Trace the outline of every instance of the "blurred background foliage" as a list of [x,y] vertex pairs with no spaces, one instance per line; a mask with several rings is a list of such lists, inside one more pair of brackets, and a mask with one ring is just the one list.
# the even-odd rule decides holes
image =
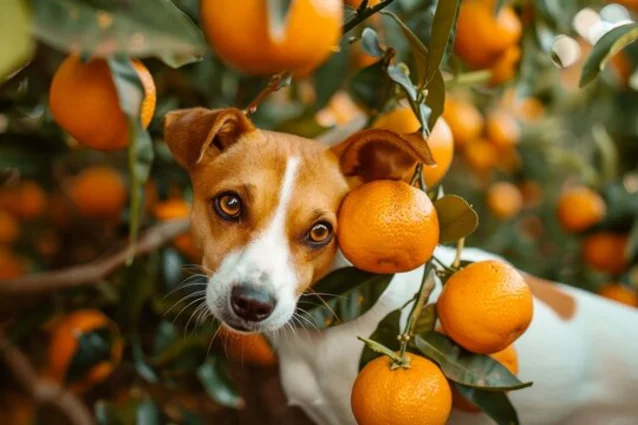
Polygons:
[[[158,223],[188,216],[191,193],[187,174],[175,163],[162,139],[162,117],[170,110],[190,106],[246,108],[269,82],[269,76],[248,76],[225,64],[207,44],[200,30],[206,30],[198,0],[4,0],[0,6],[0,305],[3,341],[20,346],[41,376],[50,378],[82,397],[100,424],[161,423],[303,423],[300,413],[284,407],[272,367],[276,362],[265,339],[236,341],[231,334],[210,341],[216,329],[198,302],[202,283],[197,254],[187,233],[137,259],[130,267],[117,267],[100,282],[42,294],[15,289],[23,276],[97,261],[124,247],[131,229],[140,227],[143,232]],[[442,184],[444,191],[465,197],[478,212],[482,223],[466,244],[500,254],[527,272],[597,292],[611,282],[631,294],[638,286],[635,258],[638,239],[638,46],[630,44],[614,57],[596,79],[579,89],[581,70],[594,45],[609,30],[636,20],[638,3],[628,0],[617,3],[581,0],[463,0],[459,20],[483,45],[463,47],[468,38],[459,32],[448,41],[440,71],[428,85],[427,110],[434,118],[442,113],[455,136],[455,158]],[[385,9],[395,14],[376,14],[347,33],[328,60],[307,76],[292,78],[289,86],[268,96],[251,117],[258,126],[313,137],[355,121],[368,124],[395,107],[405,93],[392,80],[397,78],[410,86],[422,67],[419,44],[431,47],[436,0],[395,0]],[[121,99],[135,149],[104,152],[88,149],[53,120],[49,99],[52,78],[70,51],[83,58],[106,57]],[[8,366],[1,366],[0,416],[6,424],[67,422],[58,410],[36,403],[19,388]],[[128,57],[141,59],[155,81],[156,111],[146,131],[137,116],[145,89],[136,77]],[[556,211],[562,197],[574,187],[589,187],[588,194],[565,203],[569,217],[598,204],[599,218],[572,229]],[[492,20],[500,7],[521,30],[506,47],[496,46],[500,37]],[[72,117],[83,87],[69,86],[63,100]],[[586,257],[587,243],[609,254],[612,260]],[[499,53],[487,63],[480,63],[466,49],[484,49],[484,57]],[[347,1],[344,17],[351,20],[358,2]],[[488,3],[489,14],[468,9],[479,2]],[[630,29],[623,46],[636,38],[636,28]],[[106,128],[117,118],[97,116]],[[233,15],[235,28],[242,32],[242,20]],[[621,257],[620,267],[605,267]],[[600,234],[621,238],[618,244]]]

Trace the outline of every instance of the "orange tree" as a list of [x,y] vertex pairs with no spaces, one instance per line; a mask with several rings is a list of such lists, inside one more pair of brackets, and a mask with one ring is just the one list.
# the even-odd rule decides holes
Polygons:
[[[431,254],[435,245],[477,246],[503,255],[524,270],[601,292],[605,296],[635,306],[638,198],[635,64],[636,8],[630,1],[622,7],[584,0],[564,0],[557,6],[549,0],[367,0],[357,1],[323,0],[321,11],[313,0],[259,0],[256,7],[226,0],[4,0],[0,28],[0,345],[6,373],[20,371],[1,383],[0,415],[18,423],[44,417],[48,423],[87,423],[93,415],[101,423],[128,423],[143,415],[145,423],[199,423],[220,419],[219,407],[238,408],[247,404],[228,377],[227,358],[257,365],[271,365],[277,361],[265,337],[226,334],[215,340],[218,325],[209,320],[201,298],[205,275],[198,267],[199,255],[186,229],[191,191],[186,174],[175,163],[162,139],[161,123],[166,111],[185,106],[242,107],[259,126],[311,137],[367,126],[393,130],[419,147],[426,161],[411,167],[404,183],[380,184],[415,214],[398,227],[422,231],[423,244],[402,244],[409,262],[375,250],[365,252],[360,244],[376,247],[375,233],[358,232],[357,208],[343,210],[340,219],[353,227],[341,230],[354,267],[334,271],[313,287],[322,297],[306,296],[307,325],[323,329],[356,318],[371,307],[395,273],[425,263],[422,288],[415,294],[405,329],[399,326],[400,309],[387,315],[373,334],[360,336],[366,343],[353,400],[354,415],[364,424],[384,423],[392,406],[379,382],[391,393],[414,373],[418,385],[437,385],[436,400],[413,400],[399,407],[405,415],[428,413],[431,423],[445,423],[451,405],[468,410],[482,409],[500,423],[518,423],[507,393],[531,385],[516,378],[515,340],[500,341],[480,332],[489,315],[476,309],[459,318],[448,305],[464,302],[467,286],[494,272],[480,296],[489,303],[508,287],[519,308],[509,310],[519,336],[530,321],[529,295],[516,270],[502,264],[441,263]],[[352,196],[367,197],[366,203],[389,197],[365,185]],[[441,304],[429,302],[429,294],[438,281],[445,283]],[[599,24],[591,28],[579,12],[589,6]],[[397,234],[395,227],[376,234]]]

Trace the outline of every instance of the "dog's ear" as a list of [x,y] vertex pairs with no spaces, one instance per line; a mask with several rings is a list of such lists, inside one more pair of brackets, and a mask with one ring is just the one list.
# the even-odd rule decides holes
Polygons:
[[429,164],[434,164],[430,150],[419,133],[405,134],[400,135],[392,131],[379,129],[368,129],[356,133],[330,150],[338,157],[342,173],[347,177],[357,177],[364,182],[382,179],[399,180],[406,180],[411,176],[418,162]]
[[203,108],[192,108],[172,111],[164,117],[164,138],[176,161],[185,168],[191,168],[208,156],[212,158],[216,156],[235,142],[243,135],[255,129],[252,123],[240,110],[233,108],[214,110]]

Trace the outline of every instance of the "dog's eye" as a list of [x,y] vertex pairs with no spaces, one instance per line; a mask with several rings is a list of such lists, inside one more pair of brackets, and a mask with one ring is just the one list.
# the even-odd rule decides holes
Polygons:
[[310,242],[316,244],[322,244],[326,242],[331,238],[332,234],[332,227],[329,223],[321,222],[316,224],[312,227],[308,233],[307,237]]
[[237,221],[241,216],[243,209],[242,201],[238,195],[234,193],[225,193],[215,198],[213,203],[215,211],[222,219],[229,221]]

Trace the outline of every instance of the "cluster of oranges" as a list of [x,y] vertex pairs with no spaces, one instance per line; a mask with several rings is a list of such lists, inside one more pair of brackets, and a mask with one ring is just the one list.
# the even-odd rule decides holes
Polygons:
[[[599,272],[616,277],[627,271],[629,264],[626,254],[629,237],[628,233],[618,233],[606,231],[591,231],[595,226],[603,221],[607,212],[607,206],[602,196],[597,192],[586,186],[576,185],[565,188],[558,199],[557,208],[557,217],[562,228],[569,233],[582,235],[581,246],[581,252],[583,260],[588,266]],[[638,294],[635,289],[616,283],[609,283],[599,287],[599,294],[605,297],[631,306],[638,307]]]
[[511,6],[505,5],[495,15],[496,0],[466,0],[461,5],[458,17],[455,44],[455,52],[471,69],[489,69],[491,73],[490,84],[496,85],[509,81],[515,76],[521,53],[519,43],[522,33],[522,25],[521,21]]
[[[518,358],[513,344],[526,330],[531,322],[533,314],[533,301],[531,292],[520,273],[507,264],[496,261],[485,261],[472,264],[453,274],[445,284],[437,305],[437,310],[442,332],[464,348],[474,353],[488,354],[515,375],[518,370]],[[351,402],[354,415],[360,425],[379,425],[391,423],[422,423],[430,425],[442,425],[446,423],[453,406],[467,412],[476,412],[480,410],[454,390],[443,373],[435,363],[419,355],[408,353],[398,361],[382,356],[367,364],[358,376],[352,390]]]

